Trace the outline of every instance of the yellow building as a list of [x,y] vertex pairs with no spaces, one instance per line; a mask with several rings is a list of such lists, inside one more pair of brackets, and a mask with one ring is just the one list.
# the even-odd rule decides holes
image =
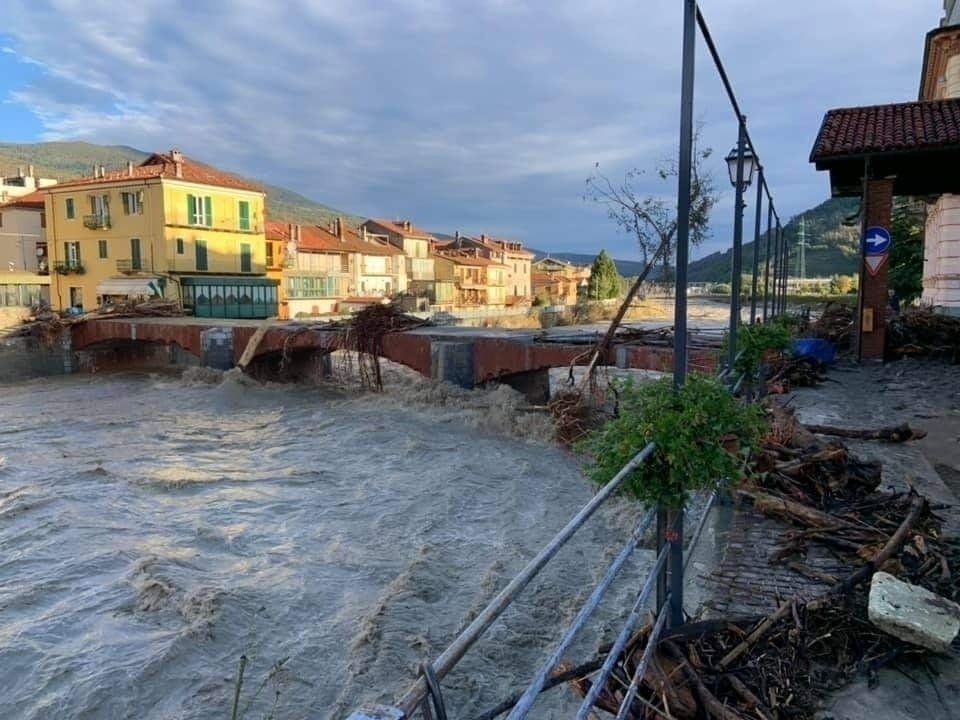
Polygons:
[[455,289],[454,306],[459,308],[484,306],[504,306],[506,299],[506,266],[492,261],[482,255],[478,249],[455,249],[449,245],[437,249],[434,255],[438,279],[453,280]]
[[264,192],[246,180],[195,161],[176,151],[152,155],[139,165],[111,171],[98,166],[93,175],[45,189],[48,244],[52,270],[51,303],[55,309],[84,312],[111,301],[162,296],[183,303],[184,309],[205,317],[269,317],[277,314],[277,281],[265,277]]

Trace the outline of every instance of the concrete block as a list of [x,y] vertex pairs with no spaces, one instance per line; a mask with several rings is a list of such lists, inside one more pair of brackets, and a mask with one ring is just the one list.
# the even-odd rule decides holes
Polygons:
[[201,345],[202,351],[201,364],[206,367],[223,370],[231,369],[235,366],[233,328],[227,327],[212,327],[201,332]]
[[948,652],[951,643],[960,631],[960,605],[925,589],[902,581],[887,573],[878,572],[873,575],[869,596],[868,613],[870,621],[881,630],[902,640],[941,653]]
[[472,390],[475,386],[474,341],[445,341],[433,340],[431,344],[431,378],[451,383]]

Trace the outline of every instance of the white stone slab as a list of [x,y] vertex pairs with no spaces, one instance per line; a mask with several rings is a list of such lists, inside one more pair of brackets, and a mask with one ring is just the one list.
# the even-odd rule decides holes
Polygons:
[[871,622],[885,632],[907,642],[941,653],[948,652],[951,643],[960,631],[960,605],[925,589],[902,581],[887,573],[877,572],[873,575],[869,596],[868,615]]

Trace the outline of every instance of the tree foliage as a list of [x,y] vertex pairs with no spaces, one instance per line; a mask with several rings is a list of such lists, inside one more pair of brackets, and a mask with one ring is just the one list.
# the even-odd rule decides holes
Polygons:
[[602,249],[593,262],[587,288],[587,300],[603,300],[621,297],[621,279],[613,259]]
[[[663,187],[663,194],[643,195],[649,173],[642,169],[632,169],[626,173],[622,182],[614,183],[596,167],[594,175],[588,178],[585,198],[605,206],[608,216],[625,232],[636,238],[644,265],[651,267],[659,261],[663,263],[665,269],[669,267],[674,255],[678,221],[678,210],[676,200],[676,186],[679,170],[677,157],[659,163],[652,174]],[[713,176],[704,166],[713,153],[712,149],[699,147],[700,126],[694,134],[691,174],[690,209],[690,243],[694,246],[701,244],[707,237],[710,213],[717,200],[717,193]]]
[[921,211],[917,204],[905,201],[896,203],[894,210],[891,229],[892,241],[889,253],[889,264],[888,287],[894,290],[901,304],[906,305],[911,303],[922,295],[923,260],[925,233],[925,212]]
[[649,505],[660,503],[669,508],[681,508],[690,491],[712,487],[741,473],[750,450],[758,445],[763,425],[762,411],[755,405],[742,405],[717,379],[692,374],[681,388],[675,389],[670,379],[636,385],[631,379],[616,384],[619,400],[618,415],[578,444],[576,450],[590,454],[591,460],[585,471],[595,483],[607,484],[631,458],[650,441],[656,442],[656,450],[648,460],[628,476],[623,486],[625,492]]

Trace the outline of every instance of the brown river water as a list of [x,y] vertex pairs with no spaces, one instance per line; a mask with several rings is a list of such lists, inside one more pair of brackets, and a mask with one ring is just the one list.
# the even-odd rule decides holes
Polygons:
[[[382,395],[335,387],[260,386],[232,373],[189,370],[181,374],[126,374],[54,377],[0,385],[0,718],[181,719],[230,717],[239,657],[249,657],[240,705],[242,718],[343,718],[364,701],[389,701],[409,687],[421,661],[436,657],[471,619],[589,498],[594,490],[581,473],[578,459],[553,444],[545,417],[515,409],[523,400],[508,388],[467,392],[392,370]],[[592,519],[442,683],[451,718],[473,717],[524,685],[642,514],[642,507],[615,498]],[[613,637],[649,565],[649,552],[638,552],[570,656],[573,661],[588,660],[600,642]],[[570,717],[575,699],[565,687],[542,698],[534,717]]]

